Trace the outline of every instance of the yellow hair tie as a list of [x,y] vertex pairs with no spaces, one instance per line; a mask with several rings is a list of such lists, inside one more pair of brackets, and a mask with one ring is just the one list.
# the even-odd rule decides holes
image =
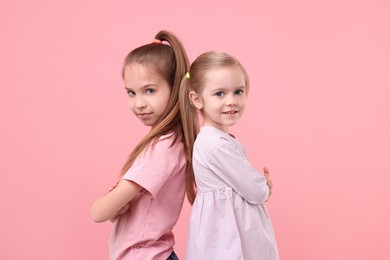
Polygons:
[[188,71],[185,75],[187,79],[188,78],[189,80],[190,76],[190,73]]
[[153,43],[160,44],[162,43],[162,41],[158,39],[154,39],[153,42]]

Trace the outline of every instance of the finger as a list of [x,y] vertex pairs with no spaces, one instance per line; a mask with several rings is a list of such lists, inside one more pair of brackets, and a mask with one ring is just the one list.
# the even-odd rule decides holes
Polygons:
[[270,198],[272,194],[272,188],[269,188],[269,192],[268,197],[266,201],[266,202],[269,201]]
[[264,175],[268,177],[269,175],[269,171],[267,167],[265,167],[263,168],[264,174]]
[[267,182],[267,185],[271,191],[273,189],[273,185],[272,182]]
[[122,207],[118,213],[118,214],[122,214],[126,213],[129,209],[129,204],[127,204],[123,207]]

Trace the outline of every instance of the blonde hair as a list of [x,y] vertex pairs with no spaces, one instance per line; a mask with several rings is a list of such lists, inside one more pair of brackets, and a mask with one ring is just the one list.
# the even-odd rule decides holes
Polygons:
[[[207,52],[199,56],[191,65],[189,71],[188,76],[183,77],[180,89],[180,96],[179,101],[183,127],[184,131],[186,151],[189,151],[188,157],[192,158],[193,146],[197,135],[199,131],[198,118],[198,114],[197,110],[189,98],[189,93],[193,91],[198,94],[202,92],[206,82],[206,73],[213,69],[216,69],[224,67],[236,67],[243,73],[245,80],[245,87],[249,89],[249,79],[246,70],[236,58],[224,52],[210,51],[212,52]],[[187,195],[191,204],[192,204],[196,196],[195,189],[196,185],[193,171],[187,174]],[[192,165],[192,159],[191,162],[191,167]]]
[[[155,39],[169,43],[169,45],[161,43],[157,41],[139,47],[130,52],[124,59],[122,70],[122,76],[124,79],[124,71],[128,65],[136,63],[152,69],[166,80],[171,87],[171,91],[167,106],[161,117],[158,119],[157,123],[151,130],[137,145],[130,154],[126,162],[121,170],[120,176],[121,178],[133,164],[136,158],[147,148],[156,144],[161,136],[171,133],[175,134],[174,140],[172,144],[179,141],[184,143],[188,142],[183,131],[182,120],[178,102],[181,79],[189,69],[189,63],[186,52],[181,42],[173,33],[163,30],[156,34]],[[186,176],[193,176],[192,167],[188,150],[185,144],[184,151],[187,159]]]

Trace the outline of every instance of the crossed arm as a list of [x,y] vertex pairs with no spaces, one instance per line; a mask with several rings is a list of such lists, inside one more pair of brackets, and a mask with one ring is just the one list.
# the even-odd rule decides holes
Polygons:
[[91,215],[92,219],[96,222],[103,222],[115,218],[117,215],[125,213],[129,207],[129,202],[141,191],[142,187],[134,182],[126,180],[121,180],[118,184],[107,193],[99,198],[95,201],[91,208]]

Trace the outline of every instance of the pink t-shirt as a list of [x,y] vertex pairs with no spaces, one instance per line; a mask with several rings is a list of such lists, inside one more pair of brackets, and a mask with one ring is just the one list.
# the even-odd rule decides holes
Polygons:
[[145,188],[132,200],[129,212],[120,216],[115,220],[109,244],[110,254],[110,260],[123,260],[134,259],[144,260],[165,259],[169,257],[173,250],[174,240],[172,229],[176,223],[182,207],[185,193],[185,170],[186,162],[183,149],[183,144],[179,141],[171,147],[174,137],[172,134],[161,137],[154,148],[149,148],[137,158],[133,165],[122,178],[134,182]]

